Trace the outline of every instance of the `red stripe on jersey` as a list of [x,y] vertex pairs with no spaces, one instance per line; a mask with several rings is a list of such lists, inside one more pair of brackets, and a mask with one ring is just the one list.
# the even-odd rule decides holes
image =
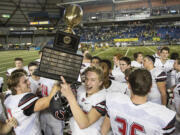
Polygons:
[[33,95],[33,96],[30,97],[24,101],[22,103],[18,104],[18,108],[19,107],[29,101],[35,97],[37,97]]

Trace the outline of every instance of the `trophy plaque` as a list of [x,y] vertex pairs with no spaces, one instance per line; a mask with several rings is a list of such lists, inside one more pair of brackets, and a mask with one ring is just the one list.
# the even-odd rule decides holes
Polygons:
[[36,70],[34,74],[40,76],[56,80],[60,80],[60,76],[64,76],[67,82],[72,83],[77,82],[77,80],[79,76],[81,66],[83,58],[83,56],[76,54],[78,48],[80,37],[75,35],[75,34],[72,28],[80,23],[80,22],[82,18],[83,12],[80,6],[76,5],[70,5],[65,9],[64,18],[65,22],[67,25],[67,27],[65,31],[57,31],[53,47],[44,47],[42,51],[42,55],[39,67],[37,71]]

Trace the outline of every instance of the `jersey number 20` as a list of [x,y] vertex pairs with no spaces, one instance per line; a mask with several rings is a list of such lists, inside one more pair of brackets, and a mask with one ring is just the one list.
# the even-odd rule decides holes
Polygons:
[[119,127],[118,126],[118,130],[122,135],[136,135],[136,131],[143,132],[145,133],[144,127],[136,123],[132,123],[130,126],[130,131],[129,129],[130,133],[130,134],[127,133],[127,130],[128,124],[125,119],[124,119],[120,117],[116,117],[115,121],[121,124],[123,126]]

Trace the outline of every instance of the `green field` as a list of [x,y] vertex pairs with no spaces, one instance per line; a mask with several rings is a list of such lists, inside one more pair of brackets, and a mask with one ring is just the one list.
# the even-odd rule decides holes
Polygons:
[[[38,58],[38,51],[33,51],[21,50],[17,50],[15,51],[0,51],[0,77],[4,77],[5,82],[6,80],[6,72],[8,68],[10,68],[14,67],[14,61],[13,63],[14,58],[19,57],[23,58],[24,60],[24,65],[26,65],[30,62]],[[107,59],[112,60],[114,54],[119,53],[120,53],[131,58],[133,61],[133,53],[140,51],[144,53],[144,55],[149,54],[151,55],[155,53],[156,51],[156,46],[149,46],[145,47],[118,47],[120,48],[111,47],[106,49],[102,49],[100,48],[93,52],[90,53],[94,56],[95,55],[100,57],[103,58]],[[170,53],[174,52],[178,52],[180,56],[180,46],[171,46],[170,49]],[[4,85],[4,90],[6,89],[6,85]]]
[[[26,65],[30,62],[38,58],[38,51],[33,51],[21,50],[18,50],[14,51],[0,51],[0,77],[3,77],[5,82],[6,82],[6,73],[7,69],[14,67],[14,58],[19,57],[23,58],[24,62],[24,65]],[[6,89],[6,85],[4,85],[4,90]]]

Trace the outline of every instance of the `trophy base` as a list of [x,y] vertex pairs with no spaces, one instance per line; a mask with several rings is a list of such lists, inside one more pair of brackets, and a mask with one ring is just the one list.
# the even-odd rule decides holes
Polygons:
[[63,76],[66,80],[68,83],[72,83],[77,82],[79,75],[82,62],[83,56],[71,53],[66,51],[48,47],[44,47],[40,63],[40,65],[37,71],[34,72],[35,75],[52,79],[56,80],[60,80],[60,76]]
[[56,36],[55,38],[53,47],[56,49],[65,50],[69,52],[72,52],[76,53],[77,52],[80,39],[80,37],[72,34],[63,32],[61,31],[57,31]]

